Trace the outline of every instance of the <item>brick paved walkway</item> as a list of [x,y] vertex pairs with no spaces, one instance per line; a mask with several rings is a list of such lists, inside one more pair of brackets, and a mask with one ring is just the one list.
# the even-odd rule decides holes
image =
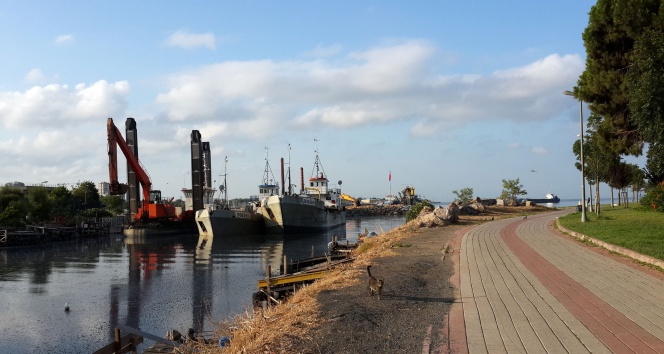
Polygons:
[[455,306],[450,314],[450,352],[485,353],[664,353],[664,281],[591,250],[579,243],[560,236],[551,226],[556,217],[566,213],[561,211],[520,218],[494,221],[466,230],[454,247],[459,275],[451,281],[458,283],[461,306]]

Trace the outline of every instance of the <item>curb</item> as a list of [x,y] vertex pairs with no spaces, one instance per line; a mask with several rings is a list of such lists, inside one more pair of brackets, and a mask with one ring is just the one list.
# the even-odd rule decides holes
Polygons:
[[644,255],[629,249],[618,246],[611,244],[605,242],[586,235],[581,234],[571,230],[567,229],[560,224],[558,218],[556,218],[556,224],[558,229],[574,237],[582,240],[586,240],[594,244],[602,247],[606,249],[631,258],[638,261],[659,267],[664,269],[664,261],[659,259]]

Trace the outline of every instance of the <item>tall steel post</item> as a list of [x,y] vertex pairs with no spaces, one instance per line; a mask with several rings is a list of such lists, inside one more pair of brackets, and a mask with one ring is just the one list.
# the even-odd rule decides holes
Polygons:
[[[585,170],[583,149],[584,141],[583,116],[582,105],[583,101],[579,98],[580,108],[580,161],[581,165],[582,191],[581,214],[581,222],[587,222],[586,209],[586,205],[585,182],[585,175],[584,170]],[[564,96],[565,95],[576,97],[573,92],[567,90],[563,91]]]

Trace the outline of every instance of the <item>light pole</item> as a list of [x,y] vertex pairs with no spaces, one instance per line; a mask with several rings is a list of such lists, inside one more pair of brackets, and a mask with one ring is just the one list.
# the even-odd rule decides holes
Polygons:
[[[587,222],[586,209],[586,201],[585,186],[584,163],[583,144],[584,138],[582,105],[583,100],[579,99],[580,107],[580,161],[581,167],[582,189],[581,217],[581,222]],[[562,94],[575,97],[574,93],[568,90],[564,90]]]

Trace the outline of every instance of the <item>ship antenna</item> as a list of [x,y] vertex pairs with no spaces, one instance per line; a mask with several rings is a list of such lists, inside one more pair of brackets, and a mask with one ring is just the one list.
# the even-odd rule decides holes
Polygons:
[[[273,180],[275,180],[273,174],[273,173],[269,164],[269,148],[265,147],[266,152],[266,156],[265,160],[266,162],[265,166],[263,179],[262,184],[265,185],[271,185]],[[272,179],[269,179],[271,175]]]
[[[315,151],[316,155],[314,167],[314,170],[312,170],[312,176],[316,178],[320,178],[322,172],[322,176],[325,177],[325,173],[321,162],[319,158],[318,139],[313,139],[316,143],[316,149]],[[315,174],[314,172],[315,169]]]
[[228,207],[228,202],[227,183],[227,166],[228,158],[229,157],[225,156],[224,167],[224,192],[225,206]]

